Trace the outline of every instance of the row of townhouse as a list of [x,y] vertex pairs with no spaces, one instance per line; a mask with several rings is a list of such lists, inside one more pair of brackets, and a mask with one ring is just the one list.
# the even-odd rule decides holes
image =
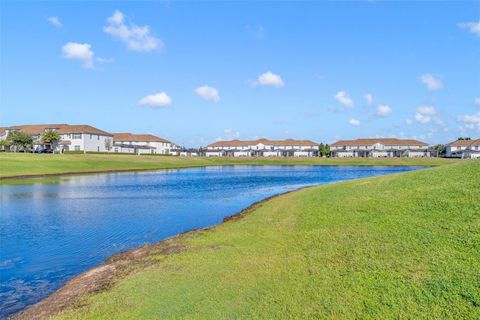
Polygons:
[[381,157],[430,157],[434,151],[428,148],[428,144],[417,140],[388,138],[369,138],[367,139],[341,140],[334,143],[330,146],[331,155],[334,157],[372,157],[376,158]]
[[[89,125],[49,124],[40,124],[36,125],[20,125],[0,128],[0,140],[5,140],[10,132],[15,131],[19,131],[31,135],[34,141],[33,149],[37,151],[45,149],[53,150],[61,152],[66,151],[105,152],[142,154],[174,154],[179,152],[179,148],[173,143],[169,141],[149,134],[111,133],[101,130]],[[47,130],[55,130],[59,135],[61,139],[54,144],[42,142],[41,137]]]
[[224,141],[218,141],[207,146],[202,152],[204,156],[209,157],[290,157],[311,157],[319,155],[319,145],[313,141],[307,140],[295,140],[291,139],[283,140],[278,140],[258,139],[251,141],[242,141],[238,140]]
[[[66,151],[105,152],[143,154],[164,154],[188,156],[202,155],[208,157],[312,157],[319,156],[319,144],[309,140],[295,140],[291,139],[279,140],[260,139],[247,141],[235,140],[214,142],[199,152],[195,150],[182,150],[175,144],[165,139],[150,134],[110,133],[88,125],[48,124],[39,125],[23,125],[0,128],[0,140],[5,140],[11,131],[20,131],[31,135],[34,139],[34,149],[53,149],[61,152]],[[436,151],[429,148],[428,144],[417,140],[388,138],[370,138],[366,139],[340,140],[330,145],[331,157],[428,157],[436,155]],[[446,157],[469,158],[480,158],[480,139],[474,140],[457,140],[446,145]],[[49,143],[42,142],[41,137],[48,130],[55,130],[59,135],[61,139],[53,145]]]
[[[429,148],[428,144],[417,140],[407,139],[383,138],[371,138],[369,139],[341,140],[334,143],[330,147],[331,157],[429,157],[437,155],[437,151]],[[480,139],[474,140],[457,140],[446,145],[445,148],[445,157],[464,158],[480,158]]]
[[475,139],[473,140],[457,140],[446,145],[446,157],[461,158],[480,158],[480,139]]
[[173,143],[165,139],[149,134],[116,133],[113,136],[113,152],[143,154],[176,154],[179,148]]

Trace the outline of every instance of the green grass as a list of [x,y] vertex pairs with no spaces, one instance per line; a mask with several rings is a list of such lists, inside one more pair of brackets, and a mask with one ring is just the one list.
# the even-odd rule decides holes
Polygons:
[[464,161],[455,164],[400,174],[356,180],[310,188],[277,197],[257,205],[242,219],[221,224],[208,230],[201,230],[169,241],[185,247],[182,252],[174,254],[155,254],[149,258],[157,262],[153,266],[138,268],[105,291],[83,298],[79,307],[65,311],[54,319],[327,319],[480,319],[480,161]]
[[161,156],[155,157],[130,155],[100,154],[44,154],[0,153],[0,178],[22,176],[74,173],[131,170],[149,170],[171,168],[179,168],[199,166],[243,164],[274,164],[337,165],[439,165],[451,163],[455,160],[433,158],[429,159],[339,159],[305,158],[214,158]]

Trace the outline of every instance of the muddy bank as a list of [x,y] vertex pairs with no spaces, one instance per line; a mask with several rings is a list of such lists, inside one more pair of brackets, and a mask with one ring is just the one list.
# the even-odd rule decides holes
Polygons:
[[152,256],[167,256],[187,251],[186,240],[213,230],[216,226],[226,223],[238,221],[250,213],[261,207],[264,203],[274,198],[310,187],[304,187],[298,189],[274,195],[254,203],[248,207],[235,214],[225,217],[222,223],[205,228],[189,231],[178,235],[152,244],[148,244],[141,247],[121,252],[112,256],[103,263],[84,272],[76,276],[63,285],[62,287],[46,298],[11,317],[11,319],[18,320],[31,320],[47,319],[69,308],[78,308],[82,307],[81,298],[85,296],[103,291],[108,289],[118,281],[129,274],[137,270],[163,263],[156,259],[148,259]]

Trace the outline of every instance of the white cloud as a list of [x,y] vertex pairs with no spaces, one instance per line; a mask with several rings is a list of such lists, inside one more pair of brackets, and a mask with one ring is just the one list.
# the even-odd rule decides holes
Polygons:
[[410,125],[414,122],[410,119],[408,118],[406,120],[405,118],[405,123],[406,125]]
[[82,61],[83,67],[88,68],[93,68],[93,59],[94,53],[91,49],[91,45],[86,43],[82,44],[81,43],[69,42],[62,47],[62,51],[64,58],[78,60]]
[[458,117],[458,120],[463,123],[464,123],[464,127],[467,129],[474,129],[476,128],[480,130],[480,112],[475,113],[477,114],[466,115],[462,115]]
[[463,22],[458,24],[458,26],[459,28],[468,30],[470,32],[475,34],[480,37],[480,20],[477,22]]
[[339,91],[334,97],[335,100],[341,104],[348,107],[354,107],[354,103],[352,99],[349,97],[347,92],[345,91]]
[[365,100],[367,105],[370,106],[372,104],[373,100],[373,95],[371,94],[365,94],[364,97]]
[[358,126],[360,125],[360,121],[357,119],[353,118],[349,120],[349,124],[351,124],[353,126]]
[[131,23],[127,25],[125,22],[125,17],[123,13],[117,10],[107,19],[108,25],[103,27],[103,31],[122,41],[127,45],[128,49],[141,52],[149,52],[163,47],[163,42],[159,39],[151,35],[149,26],[145,26],[141,27]]
[[285,85],[285,84],[280,75],[275,74],[269,71],[260,75],[257,79],[257,80],[252,83],[255,86],[259,85],[264,86],[281,87]]
[[207,85],[205,85],[195,89],[195,93],[204,99],[212,101],[217,102],[220,100],[218,89],[211,87]]
[[436,109],[432,106],[420,106],[415,114],[415,120],[419,123],[424,124],[429,123],[432,119],[437,113]]
[[388,105],[378,105],[377,110],[377,115],[382,117],[386,117],[387,116],[392,112],[392,108]]
[[429,74],[423,74],[420,78],[422,83],[425,84],[429,91],[441,89],[444,85],[442,80],[437,75]]
[[115,59],[111,58],[97,57],[96,60],[97,62],[102,63],[111,63],[115,61]]
[[172,100],[170,96],[169,96],[164,92],[148,95],[140,99],[138,103],[141,105],[145,105],[153,107],[165,107],[171,104]]
[[59,18],[55,16],[52,16],[47,19],[49,23],[57,27],[62,27],[63,25]]
[[475,105],[480,107],[480,97],[477,97],[474,99],[474,103]]

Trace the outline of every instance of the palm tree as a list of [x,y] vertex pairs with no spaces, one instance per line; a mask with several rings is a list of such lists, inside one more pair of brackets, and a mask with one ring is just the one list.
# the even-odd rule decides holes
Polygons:
[[61,138],[57,131],[50,129],[49,129],[45,131],[42,136],[41,139],[42,142],[50,144],[50,148],[53,150],[55,149],[58,143],[58,142]]

